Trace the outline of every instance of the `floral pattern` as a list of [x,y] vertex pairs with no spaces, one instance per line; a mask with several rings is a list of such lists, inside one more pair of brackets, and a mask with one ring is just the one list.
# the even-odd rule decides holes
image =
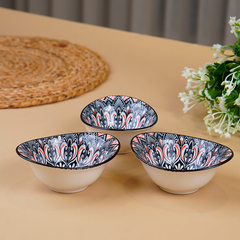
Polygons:
[[220,165],[228,161],[233,157],[233,153],[231,149],[227,147],[217,143],[197,138],[187,136],[168,133],[157,132],[153,133],[146,133],[140,134],[134,137],[131,142],[131,146],[134,153],[141,161],[151,166],[162,169],[174,171],[190,171],[206,169],[216,166]]
[[16,149],[19,156],[31,162],[53,167],[69,169],[82,169],[94,167],[107,162],[113,158],[117,154],[120,147],[119,142],[116,138],[108,134],[100,133],[74,133],[68,134],[47,137],[33,140],[20,144]]
[[152,126],[157,122],[157,115],[153,108],[147,104],[140,100],[132,97],[116,95],[112,95],[94,101],[84,108],[81,114],[81,120],[86,124],[93,127],[109,129],[123,130],[140,129]]

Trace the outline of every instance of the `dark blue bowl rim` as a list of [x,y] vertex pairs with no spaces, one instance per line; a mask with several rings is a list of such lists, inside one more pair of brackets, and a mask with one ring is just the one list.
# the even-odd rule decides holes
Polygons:
[[[143,163],[151,167],[161,170],[172,172],[180,172],[178,173],[185,172],[195,172],[200,171],[207,170],[218,167],[228,162],[233,158],[234,154],[233,150],[225,145],[219,143],[214,141],[208,140],[201,138],[195,137],[188,135],[166,132],[146,132],[135,135],[132,139],[131,138],[130,144],[132,151],[137,158]],[[195,139],[203,140],[209,142],[218,144],[227,148],[231,151],[232,155],[229,157],[223,162],[219,162],[218,164],[210,166],[209,167],[196,169],[186,170],[168,169],[157,166],[155,166],[151,164],[147,163],[140,158],[139,158],[135,152],[133,146],[132,148],[133,139],[139,135],[142,134],[148,134],[150,133],[154,133],[173,134],[180,136],[189,137]]]
[[[73,170],[83,170],[90,169],[103,165],[107,163],[111,160],[117,155],[119,151],[121,146],[120,145],[120,141],[114,136],[110,134],[97,132],[74,132],[72,133],[68,133],[53,135],[42,137],[30,140],[23,142],[17,146],[15,150],[18,155],[18,156],[27,161],[31,163],[46,167],[54,168],[56,169]],[[79,133],[88,134],[94,134],[99,133],[105,135],[110,135],[115,138],[118,142],[119,147],[117,151],[115,152],[113,156],[112,156],[108,159],[101,163],[89,166],[73,168],[63,167],[59,167],[55,166],[47,165],[37,162],[31,160],[26,157],[22,156],[18,151],[19,146],[23,144],[31,141],[38,140],[46,138],[55,137],[71,134],[81,134]]]
[[[138,98],[129,96],[130,95],[106,95],[108,96],[101,97],[91,102],[83,108],[83,109],[80,114],[80,118],[82,122],[90,127],[102,130],[124,132],[136,131],[146,129],[152,127],[156,124],[158,120],[158,116],[155,110],[152,106]],[[84,121],[83,116],[83,112],[89,105],[102,98],[110,97],[111,96],[122,96],[132,98],[134,98],[149,106],[154,112],[156,116],[156,121],[151,124],[151,125],[144,127],[132,129],[118,129],[106,128],[95,126],[92,125]]]

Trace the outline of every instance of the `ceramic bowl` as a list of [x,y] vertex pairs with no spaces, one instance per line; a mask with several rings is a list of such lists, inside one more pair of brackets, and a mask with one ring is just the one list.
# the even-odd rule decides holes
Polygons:
[[108,134],[100,133],[72,133],[70,134],[66,134],[47,137],[37,139],[25,142],[16,147],[16,151],[18,155],[29,162],[31,167],[37,178],[45,184],[51,189],[57,192],[70,193],[81,191],[98,179],[106,166],[107,163],[116,156],[120,148],[119,141],[114,137]]
[[130,142],[133,136],[143,132],[150,131],[157,121],[158,117],[154,109],[146,103],[138,99],[132,97],[120,95],[113,95],[111,96],[107,96],[96,100],[87,105],[82,111],[80,115],[81,120],[85,125],[88,132],[94,132],[98,131],[107,133],[115,136],[120,141],[121,145],[119,153],[126,153],[131,151]]
[[177,194],[186,194],[194,192],[208,183],[213,177],[216,172],[218,167],[229,161],[233,156],[233,151],[229,148],[223,145],[210,141],[198,138],[170,133],[158,132],[153,132],[149,133],[145,133],[135,136],[131,141],[132,150],[138,159],[140,159],[144,168],[151,179],[165,191]]

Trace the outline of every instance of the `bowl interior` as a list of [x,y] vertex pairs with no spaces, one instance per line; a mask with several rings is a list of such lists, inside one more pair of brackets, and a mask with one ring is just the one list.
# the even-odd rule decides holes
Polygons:
[[131,141],[131,148],[134,153],[142,162],[154,167],[161,169],[173,171],[194,171],[206,169],[220,165],[227,162],[233,157],[233,153],[231,149],[227,147],[217,143],[193,137],[175,134],[159,132],[152,132],[150,133],[146,133],[140,134],[134,137]]
[[21,144],[17,146],[16,150],[19,156],[28,161],[39,164],[51,167],[61,168],[68,169],[79,169],[91,168],[99,165],[105,163],[111,159],[118,153],[120,146],[119,141],[114,137],[108,134],[100,133],[71,133],[73,134],[68,134],[52,136],[28,141]]
[[126,96],[116,95],[112,96],[108,96],[94,101],[85,107],[81,113],[81,120],[86,124],[90,126],[103,129],[120,130],[127,130],[140,129],[152,126],[157,122],[157,115],[154,109],[150,106],[144,102],[138,99]]

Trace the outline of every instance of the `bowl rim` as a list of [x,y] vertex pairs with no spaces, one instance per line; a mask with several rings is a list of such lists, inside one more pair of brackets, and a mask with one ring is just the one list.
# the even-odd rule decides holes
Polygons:
[[[46,167],[57,169],[70,170],[83,170],[90,169],[98,167],[107,163],[115,157],[118,153],[121,147],[120,142],[116,137],[112,135],[107,133],[97,132],[73,132],[71,133],[66,133],[54,135],[47,136],[33,139],[18,144],[15,150],[18,156],[27,161],[30,163],[36,164],[41,166]],[[119,146],[117,151],[109,158],[103,162],[94,165],[81,167],[74,168],[64,167],[60,167],[56,166],[48,165],[33,161],[24,156],[20,154],[18,150],[21,144],[27,143],[31,141],[38,140],[46,138],[57,137],[65,135],[77,134],[81,134],[81,133],[89,135],[94,134],[103,134],[100,136],[105,135],[110,135],[110,136],[115,138],[115,140],[117,140]]]
[[[133,137],[132,138],[130,142],[131,149],[135,156],[143,163],[151,167],[161,170],[171,172],[185,173],[188,172],[195,172],[209,170],[220,166],[228,162],[233,158],[234,154],[233,150],[225,145],[224,145],[220,143],[202,138],[192,136],[178,133],[164,132],[157,131],[155,132],[146,132],[138,134]],[[193,169],[188,170],[184,169],[185,170],[172,169],[168,169],[157,166],[147,163],[137,156],[132,146],[134,138],[142,134],[148,134],[150,133],[160,133],[171,134],[181,136],[188,137],[196,139],[203,140],[208,142],[215,143],[219,145],[223,146],[227,148],[231,151],[231,156],[227,158],[224,162],[219,162],[219,163],[205,168]]]
[[[142,130],[153,127],[158,121],[158,117],[157,113],[153,107],[144,101],[138,98],[129,96],[130,95],[112,94],[114,95],[109,95],[102,97],[99,98],[94,100],[86,105],[82,110],[80,114],[80,118],[82,122],[90,127],[102,130],[112,131],[119,132],[124,132],[137,131]],[[154,112],[154,113],[156,116],[156,120],[151,125],[144,127],[132,129],[115,129],[102,127],[96,126],[94,126],[84,121],[83,116],[83,111],[91,104],[102,98],[110,97],[111,96],[122,96],[132,98],[134,98],[144,103],[150,107]]]

